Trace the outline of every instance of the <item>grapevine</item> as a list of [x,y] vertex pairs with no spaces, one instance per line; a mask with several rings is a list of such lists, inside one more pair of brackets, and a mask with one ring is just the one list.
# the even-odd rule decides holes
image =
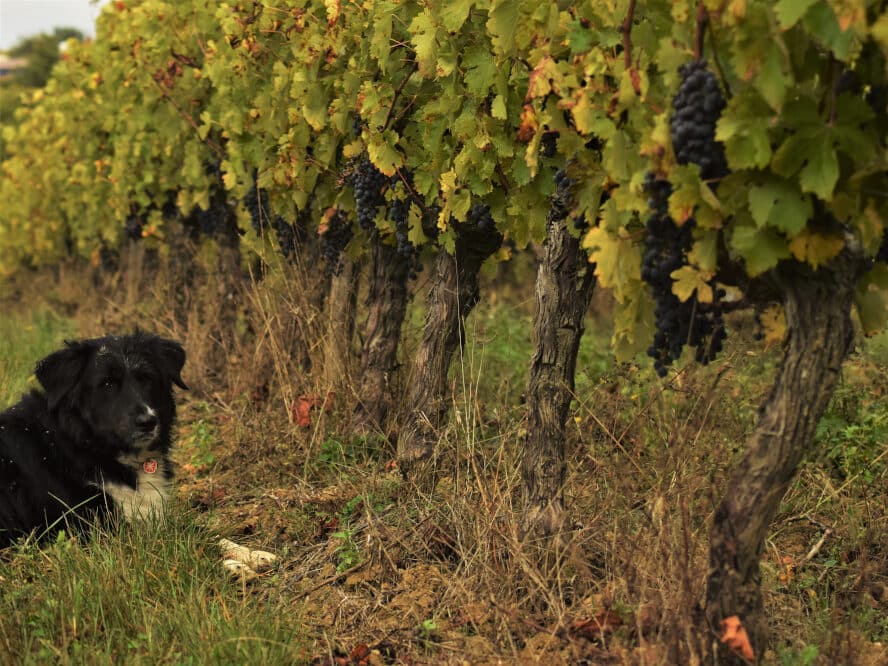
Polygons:
[[326,265],[325,270],[328,277],[340,274],[343,266],[342,253],[354,235],[350,220],[344,212],[338,209],[330,218],[325,229],[321,235],[321,249]]
[[383,189],[388,182],[386,176],[379,171],[366,155],[361,155],[352,167],[346,181],[353,189],[357,210],[357,221],[359,225],[369,236],[373,236],[377,233],[375,225],[375,219],[379,208],[385,204]]

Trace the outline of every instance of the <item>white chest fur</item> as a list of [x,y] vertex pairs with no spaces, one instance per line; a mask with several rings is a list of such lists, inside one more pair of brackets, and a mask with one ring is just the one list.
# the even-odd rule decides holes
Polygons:
[[[110,482],[103,482],[102,489],[120,508],[127,520],[162,516],[170,493],[170,481],[165,478],[164,461],[156,460],[156,467],[150,464],[153,459],[146,465],[145,460],[129,459],[119,461],[125,464],[134,466],[138,465],[138,471],[134,488],[127,485]],[[146,469],[153,470],[150,474]]]

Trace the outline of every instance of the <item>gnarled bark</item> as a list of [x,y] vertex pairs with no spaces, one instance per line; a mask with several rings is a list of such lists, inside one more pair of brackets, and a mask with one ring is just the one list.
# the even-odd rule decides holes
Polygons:
[[547,235],[542,259],[538,269],[535,292],[536,308],[534,323],[534,353],[531,363],[526,392],[527,433],[523,441],[522,471],[525,493],[525,521],[527,530],[550,536],[561,528],[564,516],[563,486],[565,473],[565,423],[573,394],[577,354],[584,329],[583,322],[594,288],[593,267],[589,264],[577,238],[570,234],[567,221],[554,206],[547,222]]
[[[716,511],[711,533],[710,560],[706,598],[706,613],[712,631],[721,636],[723,620],[737,615],[746,630],[758,658],[764,653],[767,637],[767,621],[762,612],[760,559],[766,534],[801,460],[810,450],[816,427],[834,391],[843,362],[852,346],[853,332],[850,311],[859,263],[847,250],[829,265],[815,272],[795,264],[778,270],[778,277],[786,313],[787,333],[784,356],[770,394],[760,408],[759,421],[743,456],[733,471],[724,497]],[[723,646],[720,663],[746,663]]]
[[410,263],[399,254],[394,246],[384,244],[376,240],[373,244],[373,254],[367,303],[369,311],[366,323],[356,407],[351,422],[351,431],[362,434],[372,431],[385,432],[385,421],[395,397],[393,393],[393,377],[398,367],[397,353],[408,300],[407,281]]
[[408,395],[408,415],[398,440],[398,461],[402,474],[426,492],[434,487],[437,464],[437,448],[438,432],[448,412],[447,377],[454,352],[464,341],[464,321],[479,300],[478,275],[483,262],[497,250],[503,239],[498,233],[483,232],[474,227],[459,225],[453,256],[441,248],[436,261],[433,284],[427,299],[428,307],[424,324],[423,335],[416,357]]

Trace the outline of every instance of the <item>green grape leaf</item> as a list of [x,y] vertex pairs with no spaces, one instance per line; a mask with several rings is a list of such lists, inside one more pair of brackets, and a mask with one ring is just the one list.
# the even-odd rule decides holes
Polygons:
[[520,9],[520,3],[509,0],[494,0],[489,11],[487,26],[496,54],[503,56],[510,56],[516,51],[516,35],[519,23]]
[[803,191],[812,192],[824,200],[830,200],[839,176],[839,167],[836,152],[829,142],[809,144],[809,157],[808,162],[802,169],[799,175],[799,180]]
[[498,72],[496,63],[491,53],[484,46],[476,46],[469,49],[462,58],[462,66],[466,70],[464,81],[469,92],[479,97],[485,97],[493,86]]
[[770,162],[772,154],[769,133],[769,125],[770,109],[762,103],[757,95],[746,93],[738,93],[728,104],[717,124],[716,139],[724,144],[726,156],[732,169],[763,168]]
[[838,60],[846,62],[850,59],[851,49],[856,36],[854,31],[842,29],[833,9],[829,3],[822,2],[814,4],[804,17],[805,28],[824,45],[830,49]]
[[749,208],[753,218],[759,228],[769,226],[784,232],[790,237],[796,236],[804,227],[813,214],[813,205],[810,198],[801,193],[790,182],[774,179],[766,182],[762,185],[750,187],[748,191]]
[[774,9],[776,13],[782,29],[787,30],[797,23],[807,12],[809,8],[817,2],[817,0],[779,0],[774,4]]
[[757,90],[773,109],[778,110],[782,107],[786,96],[787,78],[783,71],[781,50],[772,42],[761,65],[761,69],[753,80]]
[[449,32],[453,33],[459,30],[463,25],[468,17],[470,11],[476,0],[449,0],[446,2],[441,3],[440,16],[442,24]]
[[393,16],[393,8],[389,11],[381,11],[377,14],[378,18],[374,23],[372,27],[372,36],[370,42],[370,53],[380,64],[380,71],[386,73],[386,65],[391,49],[391,40],[393,23],[392,18]]
[[594,36],[590,30],[583,26],[582,22],[578,19],[574,19],[570,24],[570,29],[567,35],[567,42],[572,53],[576,54],[588,52],[595,42]]
[[618,363],[631,361],[634,356],[646,349],[652,337],[654,328],[653,313],[654,307],[648,290],[645,284],[639,280],[631,282],[624,287],[624,302],[617,302],[614,312],[613,321],[614,329],[611,340],[611,345]]
[[427,11],[416,15],[410,24],[409,31],[411,35],[411,40],[414,46],[420,74],[425,77],[433,77],[436,73],[438,44],[437,39],[439,29],[433,18]]
[[781,259],[789,258],[790,254],[785,239],[778,233],[768,228],[760,229],[749,226],[739,226],[733,230],[730,242],[731,246],[744,260],[747,273],[750,277],[754,277],[774,268]]
[[507,120],[508,116],[506,104],[504,96],[498,93],[494,98],[491,104],[491,116],[499,120]]

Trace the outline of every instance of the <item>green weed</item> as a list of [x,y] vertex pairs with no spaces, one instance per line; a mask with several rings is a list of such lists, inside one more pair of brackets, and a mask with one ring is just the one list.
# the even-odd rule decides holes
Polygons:
[[5,316],[0,319],[0,410],[15,402],[33,385],[30,381],[36,362],[61,346],[63,340],[74,335],[76,329],[73,322],[56,314],[50,309],[39,309],[20,316]]
[[125,525],[109,533],[96,529],[88,543],[61,535],[56,541],[41,548],[31,543],[16,546],[0,560],[0,579],[4,592],[0,599],[0,654],[16,655],[20,663],[157,664],[220,663],[293,663],[301,657],[300,625],[290,612],[279,612],[275,601],[256,602],[230,581],[219,565],[219,554],[210,537],[194,521],[190,514],[174,511],[166,520]]

